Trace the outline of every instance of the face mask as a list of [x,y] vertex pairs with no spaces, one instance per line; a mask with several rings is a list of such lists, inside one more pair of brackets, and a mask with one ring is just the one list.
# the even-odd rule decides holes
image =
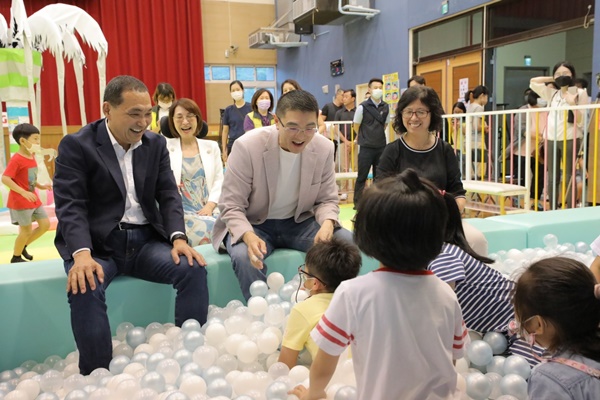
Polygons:
[[259,100],[258,99],[257,104],[258,109],[263,110],[268,110],[271,104],[270,100]]
[[537,105],[540,107],[546,107],[548,104],[546,100],[539,98],[537,100]]
[[381,98],[383,94],[383,90],[381,89],[373,89],[372,92],[371,97],[377,100],[381,99]]
[[570,86],[572,83],[572,77],[570,76],[560,76],[556,78],[555,79],[555,83],[559,88],[562,87]]
[[232,93],[231,91],[231,96],[233,99],[233,100],[237,101],[243,98],[243,91],[233,91]]
[[31,144],[31,145],[28,149],[29,152],[32,153],[41,153],[42,150],[40,145],[38,144]]
[[172,104],[172,102],[167,103],[159,101],[158,102],[159,107],[165,110],[168,110]]

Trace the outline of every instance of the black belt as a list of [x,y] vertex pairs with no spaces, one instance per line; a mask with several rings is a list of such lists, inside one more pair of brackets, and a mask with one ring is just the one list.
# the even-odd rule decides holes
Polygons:
[[117,228],[119,230],[139,229],[146,228],[150,226],[149,224],[144,224],[142,225],[138,224],[134,224],[122,222],[119,222]]

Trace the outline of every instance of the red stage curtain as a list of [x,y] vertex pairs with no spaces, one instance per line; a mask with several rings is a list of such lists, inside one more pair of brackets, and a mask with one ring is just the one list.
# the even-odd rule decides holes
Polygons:
[[[114,76],[125,74],[134,76],[142,80],[148,87],[151,95],[159,81],[172,83],[178,97],[193,98],[200,106],[202,113],[206,114],[203,46],[201,12],[201,2],[197,0],[101,0],[65,0],[60,3],[71,4],[83,9],[98,22],[108,42],[108,53],[106,63],[107,82]],[[60,125],[60,115],[55,61],[51,54],[45,51],[42,75],[42,125]],[[91,122],[101,117],[98,78],[96,63],[97,53],[80,41],[86,56],[86,66],[84,70],[84,87],[87,121]],[[72,63],[65,63],[65,107],[68,125],[81,125],[76,81]],[[24,0],[28,16],[49,4],[59,2],[46,0]],[[0,12],[10,24],[10,1],[4,1],[0,6]]]

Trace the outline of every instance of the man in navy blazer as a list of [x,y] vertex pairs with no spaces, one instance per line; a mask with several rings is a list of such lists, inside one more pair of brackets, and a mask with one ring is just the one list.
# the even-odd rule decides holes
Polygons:
[[71,311],[72,329],[80,355],[79,365],[81,374],[88,374],[97,368],[108,368],[112,355],[111,332],[106,310],[105,290],[116,275],[124,274],[155,282],[172,284],[177,291],[175,311],[175,321],[178,326],[191,317],[205,324],[208,310],[208,293],[204,258],[187,244],[181,199],[170,166],[169,156],[164,137],[145,130],[151,119],[151,104],[147,86],[132,76],[118,76],[109,82],[105,89],[103,107],[105,118],[84,126],[78,133],[65,136],[59,145],[54,182],[54,192],[58,222],[55,244],[64,262],[65,270],[68,275],[67,290]]

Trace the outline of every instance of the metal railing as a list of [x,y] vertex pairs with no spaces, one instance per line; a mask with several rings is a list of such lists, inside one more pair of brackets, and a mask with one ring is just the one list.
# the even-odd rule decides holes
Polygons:
[[[587,105],[560,107],[530,108],[463,114],[448,114],[443,116],[445,121],[438,136],[452,144],[458,158],[463,179],[514,184],[526,187],[530,197],[517,206],[529,208],[530,200],[534,202],[534,211],[578,206],[595,205],[600,201],[599,172],[600,129],[599,122],[600,104],[595,103]],[[336,162],[336,174],[351,175],[357,172],[357,156],[359,149],[351,122],[326,122],[325,136],[338,143]],[[350,150],[343,156],[344,141],[340,137],[341,132],[349,132]],[[578,141],[569,141],[566,135],[555,137],[557,132],[567,132]],[[548,190],[551,184],[557,190]],[[569,119],[577,123],[568,123]]]

